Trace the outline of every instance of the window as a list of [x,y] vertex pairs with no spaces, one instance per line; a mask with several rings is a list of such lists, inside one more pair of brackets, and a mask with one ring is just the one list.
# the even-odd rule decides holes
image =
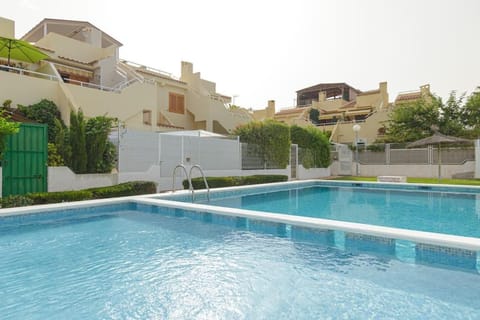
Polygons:
[[168,111],[174,113],[184,114],[184,104],[185,98],[184,100],[184,95],[169,92],[169,107]]
[[152,114],[151,110],[143,110],[143,123],[146,125],[151,125],[152,121]]

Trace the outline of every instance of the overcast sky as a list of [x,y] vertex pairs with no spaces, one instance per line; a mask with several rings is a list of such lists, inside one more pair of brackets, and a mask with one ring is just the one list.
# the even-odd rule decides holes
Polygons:
[[16,21],[16,36],[21,37],[44,18],[80,20],[89,22],[124,44],[119,53],[121,58],[180,75],[180,61],[193,62],[195,72],[201,72],[203,78],[217,83],[217,92],[231,96],[236,95],[235,104],[245,107],[257,109],[265,107],[268,100],[276,100],[277,109],[293,106],[297,90],[323,82],[343,82],[364,91],[378,88],[378,82],[387,81],[391,102],[399,92],[418,89],[420,85],[430,83],[433,92],[444,98],[453,90],[470,93],[480,84],[480,0],[474,0],[265,0],[201,0],[150,1],[96,0],[69,1],[61,0],[17,0],[3,3],[0,15]]

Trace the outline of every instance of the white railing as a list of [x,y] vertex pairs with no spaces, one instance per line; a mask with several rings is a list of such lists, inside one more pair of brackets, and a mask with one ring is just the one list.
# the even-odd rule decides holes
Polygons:
[[158,69],[150,67],[127,60],[121,60],[119,61],[129,66],[140,70],[137,71],[142,71],[142,70],[156,74],[162,76],[171,78],[175,80],[179,80],[181,79],[177,77],[172,74],[173,73],[168,72]]
[[75,84],[80,86],[83,87],[101,90],[104,91],[115,92],[119,92],[119,89],[114,88],[100,85],[93,83],[80,81],[72,79],[68,79],[68,80],[63,81],[68,84]]
[[58,77],[54,75],[37,72],[25,69],[7,66],[5,65],[0,65],[0,70],[3,71],[15,73],[22,75],[29,76],[37,77],[55,81],[58,80]]

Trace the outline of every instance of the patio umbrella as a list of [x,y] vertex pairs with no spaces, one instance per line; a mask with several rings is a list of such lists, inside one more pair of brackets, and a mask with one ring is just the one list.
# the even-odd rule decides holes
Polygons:
[[470,143],[471,140],[450,136],[444,135],[436,131],[432,136],[421,139],[413,142],[407,145],[408,148],[412,148],[424,146],[429,145],[438,145],[438,175],[439,181],[441,178],[441,145],[450,143],[455,144],[455,143],[460,144]]
[[8,38],[4,37],[0,37],[0,57],[6,57],[8,61],[8,65],[10,65],[10,59],[27,62],[34,63],[49,57],[38,49],[26,41]]

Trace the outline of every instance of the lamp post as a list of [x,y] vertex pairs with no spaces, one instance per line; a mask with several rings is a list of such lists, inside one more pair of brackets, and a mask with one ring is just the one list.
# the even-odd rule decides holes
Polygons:
[[354,132],[355,136],[355,153],[356,171],[356,176],[360,175],[359,174],[359,163],[358,144],[358,132],[360,131],[361,127],[359,124],[355,124],[352,128]]

